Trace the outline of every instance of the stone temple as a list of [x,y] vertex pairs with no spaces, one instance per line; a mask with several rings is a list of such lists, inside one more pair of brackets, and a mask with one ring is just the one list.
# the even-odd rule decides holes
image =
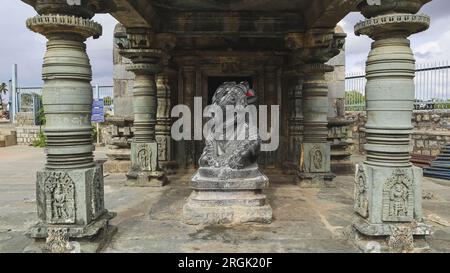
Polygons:
[[[431,18],[418,12],[429,0],[266,0],[262,1],[180,0],[21,0],[35,8],[37,14],[26,22],[28,28],[48,38],[42,74],[44,82],[43,100],[47,122],[45,129],[48,141],[46,166],[37,172],[37,199],[39,222],[29,231],[38,246],[46,241],[56,252],[62,247],[64,240],[75,240],[87,245],[94,242],[100,245],[116,231],[109,223],[116,215],[108,210],[104,198],[104,173],[122,173],[128,187],[163,187],[169,183],[168,174],[190,171],[195,175],[190,182],[193,192],[184,207],[184,221],[190,225],[256,222],[268,223],[274,220],[264,192],[269,182],[264,172],[269,170],[295,174],[294,182],[300,187],[335,187],[335,176],[344,173],[355,172],[354,220],[350,237],[363,251],[369,241],[378,241],[384,251],[398,245],[402,249],[412,246],[419,247],[431,230],[423,221],[421,195],[422,171],[410,163],[415,60],[407,37],[427,30]],[[186,140],[174,141],[171,136],[171,110],[174,105],[183,104],[194,110],[194,97],[202,97],[203,107],[214,103],[228,105],[230,98],[239,99],[250,89],[255,90],[259,105],[280,105],[280,144],[278,150],[271,152],[250,151],[261,143],[249,141],[245,149],[237,143],[219,145],[212,141]],[[344,45],[346,36],[336,24],[351,12],[360,12],[366,19],[355,26],[355,34],[368,36],[374,40],[367,61],[367,132],[366,157],[355,169],[349,160],[346,137],[349,122],[344,117]],[[111,135],[107,162],[94,162],[90,115],[92,101],[91,68],[85,45],[86,39],[102,36],[102,26],[90,19],[97,13],[109,13],[119,21],[114,34],[114,87],[115,115],[109,119]],[[226,153],[233,149],[241,149],[255,156],[240,168],[229,165],[211,166],[204,156],[214,157],[216,145]],[[223,100],[217,97],[221,88],[229,88]],[[235,82],[231,88],[222,85]],[[226,160],[220,153],[218,161]]]

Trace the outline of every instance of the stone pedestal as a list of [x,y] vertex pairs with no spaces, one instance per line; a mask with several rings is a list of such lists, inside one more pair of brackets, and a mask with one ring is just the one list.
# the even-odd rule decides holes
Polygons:
[[351,153],[349,148],[353,143],[350,126],[353,122],[344,118],[346,117],[337,117],[335,118],[330,118],[328,128],[328,140],[331,144],[331,172],[335,174],[354,174],[355,170],[355,167],[351,160]]
[[128,181],[127,179],[126,185],[130,186],[151,187],[162,187],[168,182],[164,172],[160,171],[158,168],[158,144],[155,142],[151,143],[132,143],[131,148],[131,170],[127,174]]
[[[27,248],[27,252],[53,252],[51,248],[52,240],[63,240],[60,238],[50,238],[56,234],[65,238],[65,241],[75,240],[83,246],[80,251],[85,252],[94,252],[99,251],[117,230],[115,227],[109,225],[109,221],[117,214],[106,211],[104,204],[104,194],[103,169],[101,164],[97,163],[94,167],[82,169],[64,170],[44,170],[37,173],[37,200],[39,222],[29,230],[28,234],[37,241]],[[61,253],[69,249],[60,249]]]
[[298,174],[298,178],[297,182],[300,187],[308,188],[327,187],[334,187],[336,186],[333,180],[336,176],[331,172],[330,165],[330,145],[327,143],[303,143],[302,148],[300,164],[303,171]]
[[107,127],[103,131],[105,138],[106,143],[108,148],[107,154],[108,160],[104,164],[104,171],[107,173],[127,173],[131,168],[131,141],[134,136],[132,124],[133,120],[128,118],[118,117],[108,117],[106,120]]
[[[382,251],[404,251],[408,252],[423,251],[428,250],[423,237],[431,234],[431,227],[423,223],[422,204],[422,186],[423,172],[421,168],[415,167],[410,167],[388,168],[373,166],[363,163],[358,165],[355,178],[354,203],[354,209],[357,214],[353,222],[353,238],[362,251],[369,251],[373,244],[380,246]],[[415,237],[422,242],[415,246],[414,239]]]
[[265,223],[270,223],[272,220],[272,210],[266,199],[263,190],[268,186],[269,180],[266,176],[262,174],[256,164],[248,168],[240,170],[208,168],[204,167],[200,168],[191,181],[191,187],[194,191],[189,198],[188,202],[183,209],[183,218],[185,223],[194,225],[207,224],[228,224],[254,222]]

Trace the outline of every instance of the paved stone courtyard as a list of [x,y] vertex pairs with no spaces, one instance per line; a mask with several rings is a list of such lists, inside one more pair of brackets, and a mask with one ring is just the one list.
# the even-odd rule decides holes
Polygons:
[[[119,215],[111,222],[118,227],[118,232],[104,252],[357,252],[356,248],[347,241],[345,235],[352,216],[352,206],[353,176],[338,176],[338,189],[302,189],[293,184],[291,177],[275,173],[268,173],[272,183],[267,191],[268,198],[273,208],[274,220],[270,225],[253,224],[221,227],[198,227],[186,225],[181,222],[182,207],[191,191],[188,185],[191,172],[170,177],[171,183],[166,188],[136,188],[123,186],[124,176],[110,175],[105,178],[105,195],[107,208]],[[25,236],[27,229],[37,221],[35,195],[35,173],[44,165],[44,155],[42,149],[23,146],[14,146],[0,149],[0,252],[21,252],[32,241]],[[424,186],[424,213],[427,223],[433,225],[434,234],[429,241],[433,252],[450,252],[450,182],[441,180],[425,179]],[[105,148],[100,148],[96,153],[96,159],[105,159]]]

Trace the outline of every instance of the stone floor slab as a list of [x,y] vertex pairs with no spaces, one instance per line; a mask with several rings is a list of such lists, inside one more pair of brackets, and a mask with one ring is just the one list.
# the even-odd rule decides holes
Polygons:
[[[272,183],[266,192],[269,202],[273,209],[274,221],[270,224],[249,224],[233,226],[190,226],[182,223],[182,208],[191,192],[189,182],[194,170],[190,170],[174,176],[169,176],[170,184],[161,188],[137,188],[124,186],[126,175],[112,174],[105,177],[105,200],[107,209],[118,214],[110,223],[118,227],[118,231],[104,252],[156,252],[160,253],[173,252],[297,252],[358,252],[356,248],[346,240],[345,231],[351,221],[353,214],[353,175],[336,177],[337,189],[302,189],[295,185],[291,176],[283,175],[279,172],[266,171]],[[37,221],[35,194],[35,183],[36,171],[42,168],[45,157],[42,149],[23,146],[0,148],[0,252],[22,252],[31,241],[24,233]],[[450,227],[444,224],[450,221],[450,183],[442,180],[424,178],[424,214],[427,223],[433,226],[434,235],[428,239],[433,252],[450,252]],[[97,159],[106,159],[106,149],[100,148],[95,154]]]

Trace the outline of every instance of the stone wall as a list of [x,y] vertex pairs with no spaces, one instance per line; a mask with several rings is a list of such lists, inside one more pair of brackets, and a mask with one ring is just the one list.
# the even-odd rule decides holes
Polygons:
[[416,129],[413,138],[413,154],[432,156],[437,156],[445,145],[450,143],[450,110],[433,110],[431,111],[422,110],[414,112],[413,124]]
[[[450,144],[450,110],[417,110],[413,112],[412,124],[416,127],[412,136],[413,154],[420,155],[435,156],[439,154],[441,149],[447,144]],[[353,121],[352,126],[354,144],[352,150],[354,154],[363,154],[363,144],[366,143],[365,134],[366,112],[348,112],[346,117]]]
[[35,140],[39,138],[40,126],[19,126],[21,127],[16,127],[17,137],[17,141],[18,145],[28,145],[32,144]]
[[35,124],[35,117],[33,112],[18,112],[16,115],[16,125],[19,126],[34,126]]

